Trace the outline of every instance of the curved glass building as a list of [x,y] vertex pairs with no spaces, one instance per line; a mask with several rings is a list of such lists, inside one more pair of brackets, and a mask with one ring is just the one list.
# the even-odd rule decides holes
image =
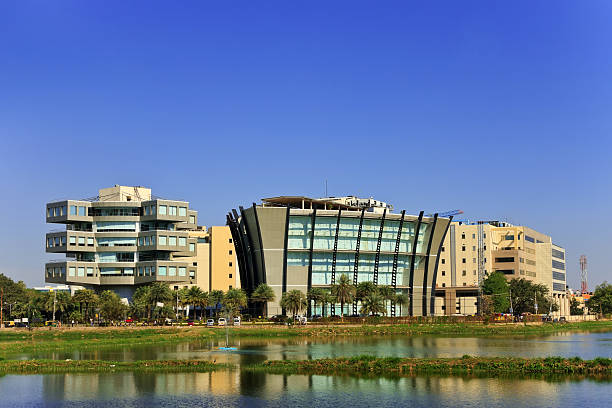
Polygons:
[[[263,199],[261,205],[231,210],[226,217],[234,239],[242,286],[248,293],[261,283],[269,284],[275,292],[277,301],[268,303],[268,315],[282,314],[279,302],[282,294],[289,290],[298,289],[306,293],[313,287],[329,288],[342,274],[347,274],[354,284],[370,281],[377,285],[387,285],[410,296],[410,305],[402,309],[402,315],[433,315],[438,260],[443,240],[451,220],[437,216],[425,217],[422,211],[418,216],[392,213],[392,207],[376,200],[351,197],[314,199],[305,197],[285,196]],[[392,302],[388,306],[388,316],[399,316],[399,309]],[[349,314],[357,314],[360,306],[355,303],[343,311]],[[321,314],[320,304],[315,310],[310,304],[308,314]],[[332,305],[331,314],[341,314],[339,305]]]

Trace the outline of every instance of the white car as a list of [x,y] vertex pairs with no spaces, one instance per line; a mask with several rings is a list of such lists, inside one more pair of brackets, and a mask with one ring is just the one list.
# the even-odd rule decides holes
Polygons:
[[207,319],[207,326],[211,327],[214,326],[214,319]]
[[225,318],[219,318],[218,321],[218,325],[221,326],[225,326],[227,323]]
[[239,317],[234,317],[233,321],[233,325],[236,326],[240,326],[241,324],[241,318]]

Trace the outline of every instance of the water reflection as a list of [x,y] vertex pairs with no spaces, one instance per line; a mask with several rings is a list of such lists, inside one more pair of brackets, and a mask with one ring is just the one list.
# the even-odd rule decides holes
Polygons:
[[148,404],[171,406],[183,401],[187,404],[213,404],[221,406],[285,406],[289,404],[325,405],[338,407],[415,405],[420,406],[453,406],[462,405],[522,407],[535,406],[570,406],[574,395],[580,395],[581,406],[591,406],[590,402],[609,398],[610,390],[609,383],[534,380],[446,377],[384,378],[373,379],[349,377],[303,376],[289,376],[231,371],[214,373],[146,374],[137,373],[48,375],[44,376],[7,376],[0,378],[0,393],[3,397],[0,405],[9,406],[17,405],[32,406],[39,404],[76,403],[87,405],[92,401],[115,406]]
[[114,347],[107,347],[58,351],[43,351],[11,355],[6,358],[90,359],[95,360],[128,361],[155,359],[184,359],[207,360],[237,364],[249,364],[261,362],[268,359],[309,359],[367,354],[381,356],[420,357],[459,357],[465,354],[477,356],[517,356],[528,357],[557,355],[570,357],[577,356],[587,359],[598,357],[612,357],[612,332],[598,333],[580,333],[572,332],[540,337],[526,336],[498,337],[404,336],[380,337],[363,337],[280,339],[233,339],[232,343],[239,351],[230,353],[218,351],[218,347],[224,345],[224,341],[201,341],[175,344]]

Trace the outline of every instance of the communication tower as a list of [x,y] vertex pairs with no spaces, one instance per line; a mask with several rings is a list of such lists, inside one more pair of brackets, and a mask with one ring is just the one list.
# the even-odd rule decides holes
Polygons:
[[580,268],[581,288],[581,292],[583,293],[587,293],[588,291],[587,278],[587,259],[586,255],[581,255],[580,258]]

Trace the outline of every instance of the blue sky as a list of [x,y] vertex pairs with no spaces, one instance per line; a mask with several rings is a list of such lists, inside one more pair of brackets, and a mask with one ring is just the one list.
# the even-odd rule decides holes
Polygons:
[[55,226],[45,224],[43,205],[52,199],[94,197],[98,188],[118,184],[151,186],[155,195],[190,200],[204,225],[223,224],[226,211],[270,195],[323,195],[325,179],[332,195],[374,196],[409,212],[462,209],[468,219],[506,219],[552,235],[555,242],[568,249],[568,283],[578,287],[578,257],[588,255],[591,287],[610,277],[610,264],[606,259],[611,203],[612,105],[612,3],[608,1],[488,1],[386,2],[354,1],[267,2],[35,1],[18,0],[0,3],[0,88],[1,188],[0,212],[4,233],[0,235],[0,272],[32,285],[43,283],[43,263],[58,256],[44,254],[44,234]]

